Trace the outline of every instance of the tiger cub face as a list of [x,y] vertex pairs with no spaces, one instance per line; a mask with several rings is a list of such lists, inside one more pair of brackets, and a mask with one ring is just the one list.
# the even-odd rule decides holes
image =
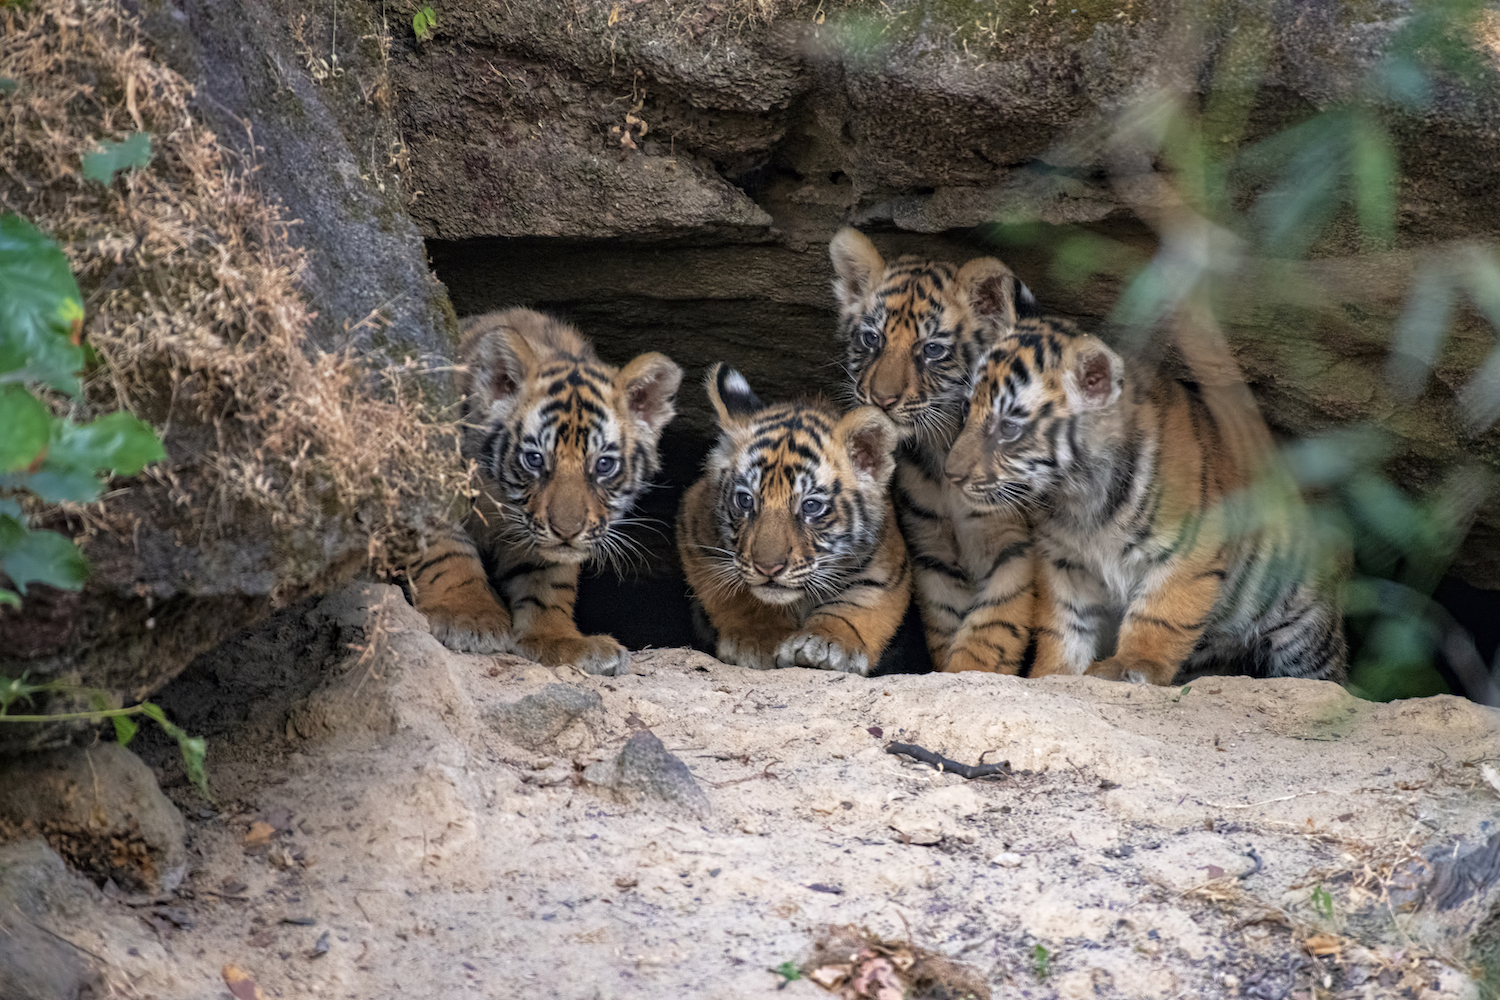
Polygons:
[[1124,388],[1125,374],[1122,359],[1096,337],[1083,333],[1060,320],[1022,320],[1014,332],[986,353],[977,370],[964,426],[949,452],[944,471],[969,503],[978,508],[1028,504],[1067,484],[1071,467],[1089,441],[1100,437],[1100,422],[1108,423]]
[[482,317],[467,330],[459,354],[466,371],[459,382],[465,398],[464,456],[476,460],[501,521],[496,535],[548,563],[577,563],[612,552],[611,528],[629,511],[659,467],[657,445],[662,430],[675,414],[674,397],[683,376],[679,367],[659,352],[639,355],[621,370],[600,361],[588,343],[568,325],[531,310],[514,309]]
[[958,429],[960,408],[967,392],[970,373],[987,348],[1013,328],[1019,315],[1034,314],[1035,302],[1028,288],[998,259],[987,257],[972,260],[960,267],[906,256],[887,264],[867,237],[847,226],[836,234],[829,247],[836,274],[833,288],[840,308],[840,328],[846,345],[846,365],[858,403],[878,406],[892,418],[904,439],[923,437],[945,443]]
[[717,364],[709,374],[707,390],[720,422],[721,436],[706,465],[713,493],[720,546],[716,554],[718,576],[726,585],[746,587],[759,601],[774,605],[792,604],[805,598],[825,600],[841,591],[850,573],[865,563],[877,547],[887,505],[886,489],[893,470],[897,433],[893,423],[876,408],[863,406],[841,417],[822,403],[764,405],[739,372]]

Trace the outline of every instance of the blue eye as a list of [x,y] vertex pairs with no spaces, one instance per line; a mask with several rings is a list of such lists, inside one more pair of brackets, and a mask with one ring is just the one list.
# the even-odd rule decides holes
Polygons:
[[521,462],[523,466],[530,471],[539,471],[543,469],[545,465],[545,456],[539,451],[529,450],[521,453]]
[[927,342],[923,348],[923,355],[926,360],[931,361],[940,361],[945,359],[951,354],[951,349],[949,345],[937,342]]
[[1000,420],[997,429],[997,434],[1000,439],[1006,441],[1012,441],[1018,438],[1024,430],[1026,425],[1024,421],[1014,418],[1007,417]]
[[747,512],[754,509],[755,504],[755,500],[752,494],[746,490],[737,490],[734,495],[734,501],[735,505],[739,510]]
[[870,329],[865,329],[861,335],[861,342],[866,348],[874,349],[879,347],[881,340],[881,335],[878,330]]
[[816,518],[826,513],[829,508],[828,503],[820,499],[810,498],[803,501],[800,508],[803,516],[809,518]]
[[614,474],[619,467],[619,459],[614,456],[605,455],[596,459],[594,466],[594,474],[600,478],[606,478]]

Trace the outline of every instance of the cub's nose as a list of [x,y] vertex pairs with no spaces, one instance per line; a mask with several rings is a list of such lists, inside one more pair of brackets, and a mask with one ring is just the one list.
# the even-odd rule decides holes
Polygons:
[[946,478],[955,486],[960,487],[964,485],[970,478],[967,471],[963,471],[950,469],[945,469]]
[[888,411],[894,407],[899,400],[899,396],[874,396],[874,402],[883,410]]
[[756,571],[769,578],[773,578],[778,573],[786,567],[786,561],[775,563],[774,565],[753,561],[752,564]]

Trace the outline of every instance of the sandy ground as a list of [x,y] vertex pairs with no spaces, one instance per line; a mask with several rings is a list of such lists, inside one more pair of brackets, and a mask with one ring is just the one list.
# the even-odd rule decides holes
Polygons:
[[[204,809],[181,787],[170,789],[189,815],[195,867],[181,894],[191,927],[147,930],[115,913],[77,939],[107,963],[113,995],[176,1000],[229,997],[220,972],[228,962],[245,969],[268,997],[806,998],[829,995],[804,978],[787,984],[773,968],[806,963],[829,926],[852,924],[955,957],[983,974],[996,997],[1474,997],[1452,933],[1382,895],[1392,869],[1421,849],[1480,843],[1494,832],[1500,801],[1474,765],[1500,756],[1500,714],[1449,696],[1384,705],[1361,702],[1330,683],[1233,678],[1199,681],[1187,692],[1076,678],[1033,681],[979,674],[863,678],[798,669],[753,673],[683,649],[636,654],[634,675],[601,679],[512,659],[448,653],[394,589],[369,584],[326,599],[298,627],[339,640],[281,670],[314,679],[289,705],[273,690],[212,742],[210,769],[221,810]],[[646,727],[693,773],[711,811],[646,797],[624,800],[583,775]],[[507,741],[491,723],[495,710],[560,682],[599,696],[598,705],[532,747]],[[917,743],[964,762],[1010,760],[1015,774],[971,781],[883,752],[890,739]]]

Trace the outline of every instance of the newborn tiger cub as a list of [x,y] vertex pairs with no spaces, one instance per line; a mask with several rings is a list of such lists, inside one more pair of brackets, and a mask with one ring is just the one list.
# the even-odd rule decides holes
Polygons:
[[428,617],[434,636],[456,650],[475,652],[513,650],[547,665],[573,664],[592,674],[628,673],[629,653],[610,635],[583,636],[573,619],[579,565],[592,558],[607,557],[619,545],[613,534],[659,468],[657,446],[662,430],[675,414],[674,397],[683,376],[679,367],[661,353],[640,354],[621,370],[599,361],[592,347],[573,327],[529,309],[514,309],[466,319],[460,350],[459,390],[463,398],[462,455],[478,464],[479,495],[463,527],[437,540],[409,575],[417,609]]
[[884,408],[901,432],[894,489],[897,514],[912,558],[916,596],[935,669],[945,671],[984,670],[1015,674],[1021,669],[1030,639],[1036,573],[1030,525],[1022,508],[997,507],[975,512],[942,473],[949,449],[962,424],[962,410],[974,368],[988,349],[1012,330],[1018,318],[1036,310],[1031,293],[1001,261],[986,256],[957,267],[910,256],[887,263],[868,238],[850,227],[837,233],[830,246],[848,371],[857,401]]
[[685,494],[677,529],[679,550],[690,587],[717,636],[717,656],[726,662],[756,669],[799,666],[868,674],[892,639],[909,603],[911,575],[888,493],[897,430],[875,407],[861,407],[841,417],[823,402],[766,405],[738,372],[716,364],[705,384],[722,433],[705,464],[705,473]]
[[[978,510],[1024,504],[1035,508],[1043,571],[1034,677],[1061,672],[1164,685],[1183,674],[1245,672],[1258,676],[1344,680],[1346,658],[1336,567],[1319,559],[1307,510],[1287,482],[1241,459],[1246,428],[1215,416],[1217,396],[1124,361],[1103,342],[1062,322],[1031,319],[989,352],[979,369],[966,422],[946,461],[947,476]],[[1112,609],[1124,609],[1113,654],[1096,661],[1102,625]]]

